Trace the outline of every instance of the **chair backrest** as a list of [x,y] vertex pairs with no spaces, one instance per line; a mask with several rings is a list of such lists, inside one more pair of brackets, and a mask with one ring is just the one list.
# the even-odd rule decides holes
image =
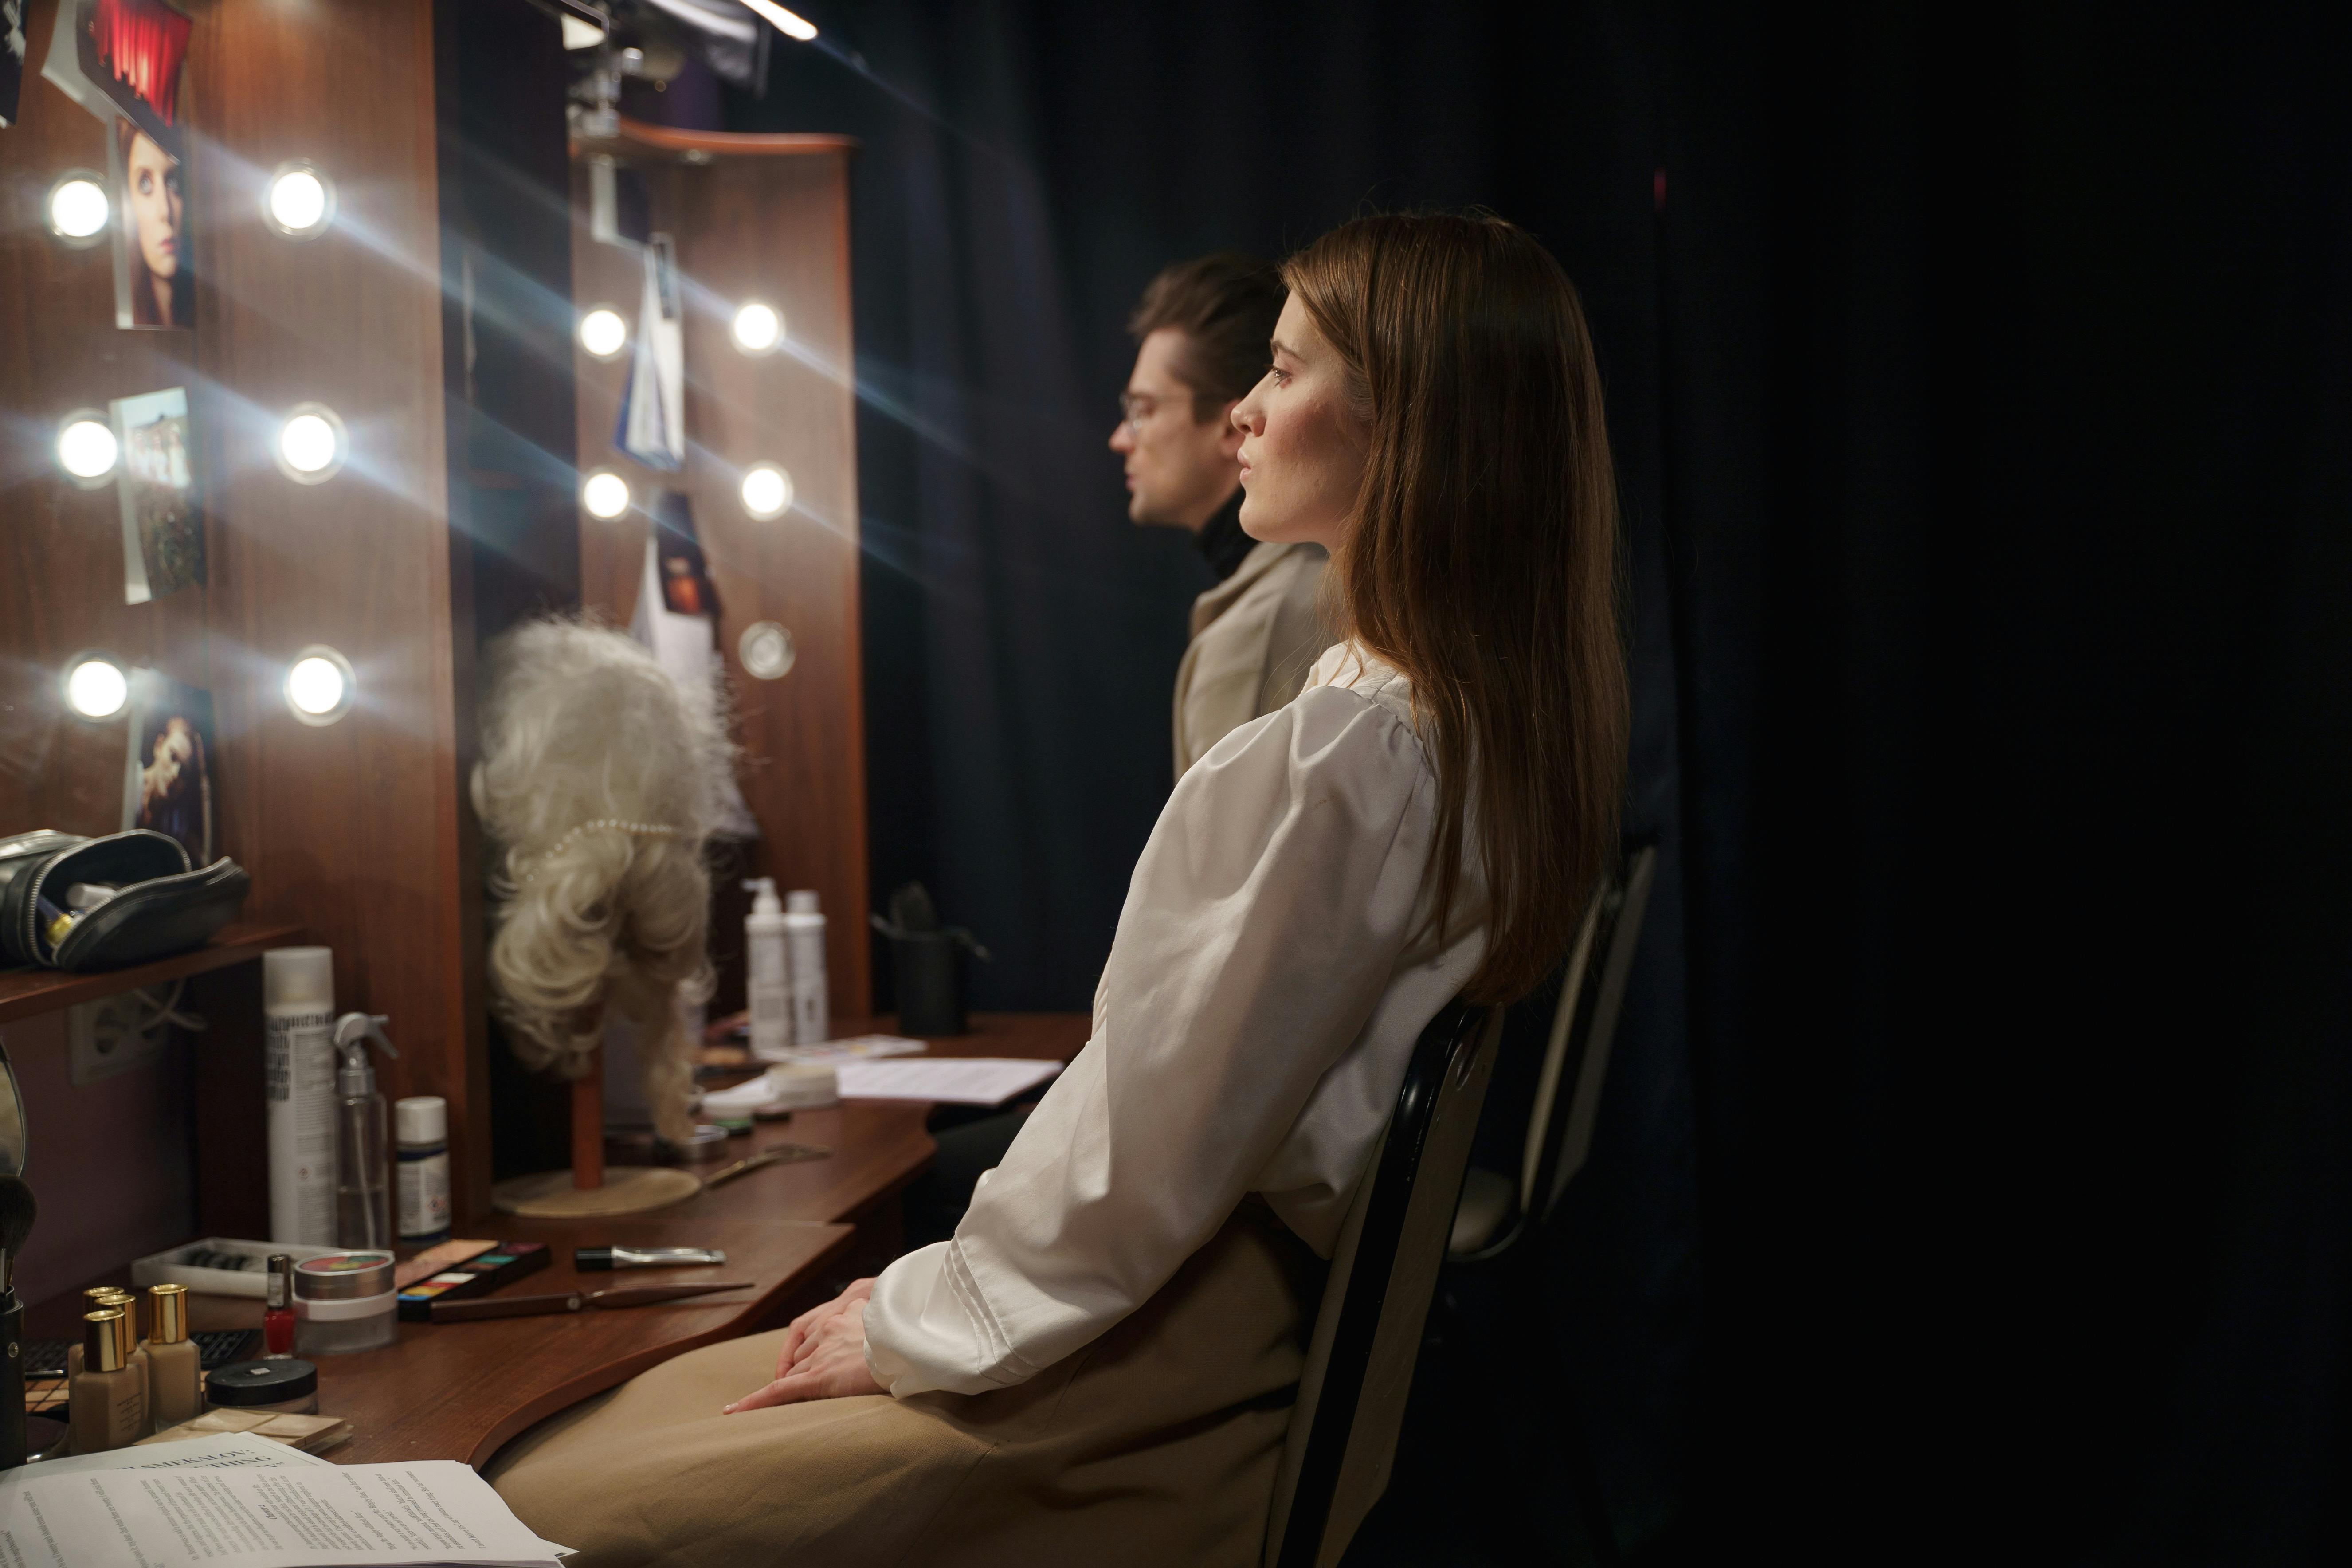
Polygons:
[[1342,1226],[1313,1333],[1269,1519],[1264,1560],[1268,1568],[1325,1568],[1338,1562],[1362,1519],[1385,1489],[1416,1361],[1500,1037],[1503,1013],[1455,1001],[1433,1018],[1416,1044],[1389,1126]]
[[[1531,1116],[1522,1167],[1519,1208],[1523,1226],[1535,1230],[1549,1221],[1570,1181],[1586,1163],[1629,976],[1637,949],[1659,854],[1654,844],[1643,844],[1628,858],[1622,880],[1603,882],[1580,936],[1555,1019]],[[1564,1102],[1559,1093],[1571,1063],[1575,1079]]]

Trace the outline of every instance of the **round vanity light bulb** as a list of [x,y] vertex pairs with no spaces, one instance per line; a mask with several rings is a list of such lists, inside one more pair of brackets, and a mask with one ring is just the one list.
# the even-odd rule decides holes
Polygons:
[[49,192],[47,211],[51,231],[62,239],[78,242],[94,240],[108,225],[111,209],[105,188],[93,175],[76,174],[60,178]]
[[126,671],[110,658],[85,655],[69,665],[65,683],[67,702],[79,716],[94,721],[110,718],[121,712],[128,703],[130,685]]
[[281,235],[294,238],[309,238],[324,231],[333,218],[336,205],[334,185],[327,176],[307,162],[296,161],[280,165],[268,183],[264,192],[263,213],[270,226]]
[[606,521],[617,519],[627,510],[631,503],[630,489],[625,479],[616,473],[605,469],[588,475],[582,487],[582,504],[593,517]]
[[341,702],[346,684],[341,672],[329,659],[314,656],[299,660],[290,669],[287,682],[288,699],[299,711],[314,716],[331,711]]
[[763,354],[776,349],[784,335],[784,321],[780,311],[764,302],[751,301],[740,306],[732,319],[731,334],[737,348],[747,354]]
[[103,480],[114,471],[119,456],[119,440],[109,424],[90,415],[69,416],[60,428],[55,447],[58,463],[69,476],[88,486]]
[[293,471],[296,477],[307,479],[322,477],[337,461],[340,442],[337,431],[326,417],[317,412],[301,412],[286,420],[278,436],[278,453],[285,466]]
[[779,679],[790,671],[797,658],[789,631],[776,621],[762,621],[747,627],[739,641],[739,657],[747,672],[758,679],[770,680]]
[[339,721],[351,708],[356,683],[350,662],[337,650],[325,645],[313,645],[301,650],[288,668],[282,689],[289,710],[299,721],[311,726],[324,726]]
[[790,477],[782,468],[771,463],[761,463],[745,472],[740,487],[740,494],[745,510],[755,519],[767,520],[780,516],[790,509],[793,500],[794,489]]
[[608,361],[618,356],[625,346],[627,340],[627,324],[618,311],[608,306],[599,306],[582,315],[578,328],[579,340],[584,351],[596,359]]

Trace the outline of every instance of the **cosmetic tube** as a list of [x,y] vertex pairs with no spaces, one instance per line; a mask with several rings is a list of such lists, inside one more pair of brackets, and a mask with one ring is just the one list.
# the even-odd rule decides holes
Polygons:
[[188,1337],[186,1286],[168,1283],[150,1287],[149,1334],[144,1344],[149,1360],[149,1403],[154,1429],[159,1431],[202,1415],[204,1405],[200,1348]]
[[74,1451],[83,1456],[124,1447],[149,1435],[144,1375],[130,1363],[131,1349],[130,1315],[121,1308],[112,1307],[85,1314],[84,1366],[70,1385],[71,1431]]

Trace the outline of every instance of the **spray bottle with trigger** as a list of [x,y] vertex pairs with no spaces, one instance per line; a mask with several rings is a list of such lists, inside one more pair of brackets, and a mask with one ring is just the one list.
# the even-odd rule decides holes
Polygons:
[[336,1245],[342,1247],[390,1250],[394,1244],[391,1206],[391,1162],[386,1098],[379,1091],[367,1047],[371,1041],[396,1058],[398,1054],[383,1030],[389,1017],[352,1011],[340,1017],[332,1038],[338,1054],[337,1172]]

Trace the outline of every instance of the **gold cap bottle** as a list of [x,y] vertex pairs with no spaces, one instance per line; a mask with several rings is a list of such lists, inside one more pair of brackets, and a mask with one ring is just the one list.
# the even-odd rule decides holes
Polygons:
[[183,1284],[166,1283],[150,1287],[150,1324],[148,1339],[153,1344],[179,1343],[188,1339],[186,1300],[187,1288]]
[[127,1315],[121,1308],[110,1306],[85,1314],[85,1367],[92,1371],[109,1373],[121,1370],[128,1363],[131,1347]]
[[138,1342],[136,1297],[130,1291],[121,1287],[106,1287],[91,1293],[91,1299],[97,1308],[121,1308],[129,1322],[131,1342],[135,1346]]

